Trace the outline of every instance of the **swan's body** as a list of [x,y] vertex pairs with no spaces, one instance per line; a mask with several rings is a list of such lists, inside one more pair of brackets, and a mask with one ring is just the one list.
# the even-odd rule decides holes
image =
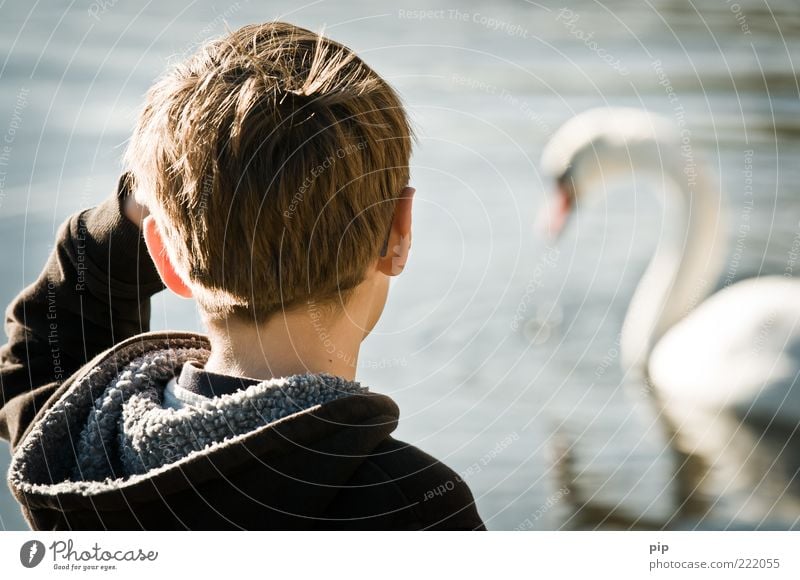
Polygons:
[[685,451],[706,459],[710,466],[705,480],[698,482],[698,489],[718,503],[712,507],[720,520],[728,517],[758,525],[781,522],[795,526],[800,524],[800,482],[796,480],[800,462],[800,286],[796,280],[782,277],[767,277],[737,283],[713,295],[664,335],[651,354],[648,367],[651,383],[656,386],[665,411],[675,424],[679,440]]
[[707,298],[718,278],[727,248],[722,197],[695,159],[687,166],[686,143],[673,125],[661,117],[631,109],[597,109],[575,116],[556,133],[544,152],[542,166],[560,185],[561,194],[573,197],[557,206],[570,210],[582,196],[602,188],[605,181],[621,174],[648,174],[660,181],[665,223],[654,257],[636,291],[624,323],[621,348],[623,366],[651,384],[680,450],[701,458],[708,469],[693,476],[680,503],[702,498],[716,524],[783,527],[800,525],[800,476],[797,472],[800,455],[800,283],[796,279],[773,277],[742,281]]

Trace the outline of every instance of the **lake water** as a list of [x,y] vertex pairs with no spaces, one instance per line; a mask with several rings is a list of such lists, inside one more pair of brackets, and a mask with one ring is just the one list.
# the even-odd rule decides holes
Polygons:
[[[465,475],[489,529],[551,529],[574,526],[557,451],[572,444],[573,477],[593,501],[606,505],[621,504],[628,513],[659,521],[673,509],[668,493],[672,467],[662,429],[642,387],[624,380],[616,362],[616,340],[629,300],[655,242],[662,220],[655,198],[620,184],[606,202],[580,215],[558,245],[536,236],[532,224],[549,191],[537,169],[542,147],[559,124],[583,109],[606,105],[638,106],[675,118],[675,105],[659,81],[663,70],[683,109],[696,155],[722,183],[729,199],[731,254],[727,268],[736,279],[783,272],[800,220],[800,92],[794,66],[800,62],[800,8],[795,0],[684,0],[532,2],[461,2],[458,9],[443,4],[317,1],[302,5],[292,2],[158,2],[145,5],[112,2],[6,2],[0,5],[0,132],[8,147],[0,176],[0,243],[4,275],[0,284],[0,303],[6,304],[40,272],[58,225],[72,212],[98,202],[113,190],[124,145],[144,92],[170,59],[179,57],[205,38],[248,23],[278,17],[326,33],[350,46],[401,91],[420,137],[413,159],[412,182],[417,189],[413,257],[406,272],[395,282],[385,316],[363,348],[358,375],[361,381],[396,398],[403,413],[397,437],[418,445]],[[200,329],[191,303],[162,295],[154,303],[153,328]],[[734,253],[749,163],[753,174],[752,230]],[[5,487],[0,491],[0,526],[8,530],[25,526]],[[4,445],[0,464],[9,461]]]

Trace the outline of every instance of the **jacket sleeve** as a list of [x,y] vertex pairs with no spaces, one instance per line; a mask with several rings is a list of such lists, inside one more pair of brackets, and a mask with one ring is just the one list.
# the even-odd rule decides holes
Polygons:
[[14,449],[38,410],[62,383],[96,355],[129,337],[149,330],[151,296],[164,288],[147,251],[139,228],[122,214],[122,204],[129,191],[129,177],[125,174],[120,178],[116,193],[98,206],[72,215],[59,229],[54,248],[38,278],[15,298],[6,311],[5,326],[8,342],[0,348],[0,434]]

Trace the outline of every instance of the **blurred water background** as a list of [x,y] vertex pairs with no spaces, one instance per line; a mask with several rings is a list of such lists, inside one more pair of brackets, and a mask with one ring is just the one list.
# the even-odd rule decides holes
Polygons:
[[[402,411],[397,437],[422,447],[465,476],[489,529],[553,529],[572,526],[569,491],[563,487],[555,457],[565,441],[576,442],[581,480],[599,502],[629,504],[632,513],[658,519],[670,510],[667,490],[672,467],[663,431],[643,387],[624,380],[617,363],[617,338],[630,296],[653,248],[662,217],[653,195],[621,183],[607,200],[580,214],[558,245],[534,234],[533,222],[551,187],[539,175],[538,160],[544,143],[561,122],[589,107],[607,105],[639,106],[675,118],[679,106],[689,127],[693,152],[721,182],[727,196],[731,250],[725,272],[735,279],[784,272],[800,231],[800,92],[794,66],[800,62],[800,7],[795,0],[593,0],[431,3],[413,2],[167,1],[140,3],[77,0],[44,2],[5,1],[0,6],[0,131],[4,155],[0,165],[0,303],[6,304],[39,274],[59,224],[72,212],[97,203],[114,190],[122,152],[144,92],[168,63],[229,28],[275,17],[324,32],[354,49],[400,91],[413,117],[419,138],[413,159],[412,183],[417,189],[413,259],[395,284],[384,317],[364,346],[357,374],[361,381],[396,398]],[[201,329],[192,304],[163,294],[154,302],[152,328]],[[24,528],[18,508],[3,485],[0,491],[0,528]],[[751,176],[755,200],[746,237],[739,236],[747,181]],[[7,445],[2,445],[0,464],[8,465]],[[669,100],[665,77],[679,100]]]

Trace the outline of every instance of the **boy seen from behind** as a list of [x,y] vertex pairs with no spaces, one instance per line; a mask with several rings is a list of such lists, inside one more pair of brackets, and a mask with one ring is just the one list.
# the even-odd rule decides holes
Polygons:
[[[250,25],[207,45],[187,61],[176,66],[150,89],[126,154],[126,168],[115,195],[98,206],[70,217],[58,232],[57,245],[40,277],[14,300],[6,312],[7,344],[0,349],[0,433],[13,447],[8,483],[33,529],[483,529],[469,489],[457,474],[421,450],[391,438],[400,414],[393,400],[354,382],[359,346],[382,314],[391,277],[403,272],[411,243],[412,188],[408,187],[412,138],[406,114],[394,90],[345,46],[287,23]],[[149,332],[150,297],[165,287],[196,302],[208,332]]]

